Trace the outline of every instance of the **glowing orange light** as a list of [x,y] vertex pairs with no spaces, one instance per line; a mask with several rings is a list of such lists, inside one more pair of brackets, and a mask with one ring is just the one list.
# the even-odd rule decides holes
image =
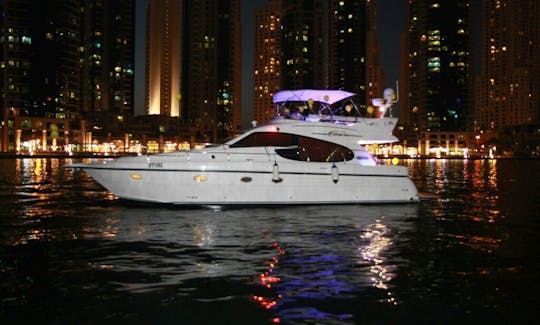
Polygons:
[[[270,276],[279,262],[279,258],[273,257],[269,260],[264,261],[268,266],[268,270],[263,273],[260,273],[260,283],[264,288],[268,289],[272,289],[272,284],[281,282],[281,278],[274,276]],[[279,299],[282,299],[282,295],[280,294],[277,296],[270,297],[258,296],[253,296],[253,300],[266,309],[269,309],[277,305]],[[271,243],[279,254],[284,254],[284,250],[282,250],[277,242]],[[280,323],[280,318],[274,318],[272,321],[275,323]]]
[[207,177],[204,175],[197,175],[192,178],[197,182],[203,182],[207,180]]
[[261,282],[266,283],[277,283],[281,281],[282,280],[278,277],[269,276],[265,276],[261,275]]
[[142,175],[138,174],[131,174],[130,177],[135,180],[139,180],[142,179]]

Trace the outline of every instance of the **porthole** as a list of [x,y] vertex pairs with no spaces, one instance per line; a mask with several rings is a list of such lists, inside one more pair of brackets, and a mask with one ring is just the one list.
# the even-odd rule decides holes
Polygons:
[[207,177],[204,175],[197,175],[192,178],[197,182],[203,182],[207,180]]
[[142,179],[142,175],[138,174],[131,174],[130,177],[135,180],[139,180]]
[[250,177],[243,177],[242,176],[241,181],[246,183],[248,182],[251,182],[252,180],[252,178]]

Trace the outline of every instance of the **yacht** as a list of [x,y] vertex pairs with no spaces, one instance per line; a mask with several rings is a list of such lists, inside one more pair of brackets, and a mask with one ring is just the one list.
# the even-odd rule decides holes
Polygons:
[[385,116],[397,97],[392,91],[385,91],[385,98],[372,100],[377,109],[370,118],[361,113],[355,102],[356,95],[347,91],[303,89],[280,91],[274,95],[273,101],[276,106],[275,117],[260,125],[254,122],[251,128],[222,144],[206,146],[202,148],[169,153],[123,157],[107,161],[70,164],[70,168],[81,169],[114,195],[122,199],[146,202],[201,206],[244,205],[332,204],[377,203],[394,203],[415,202],[419,200],[417,189],[409,177],[408,170],[405,166],[381,163],[365,149],[364,145],[396,142],[397,138],[392,133],[398,118]]

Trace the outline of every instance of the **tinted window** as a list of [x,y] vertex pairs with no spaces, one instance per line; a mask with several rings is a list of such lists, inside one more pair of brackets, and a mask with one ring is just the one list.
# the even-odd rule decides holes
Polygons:
[[266,146],[289,146],[298,145],[298,136],[291,134],[276,132],[260,132],[256,133],[253,133],[237,142],[231,145],[231,147],[243,147]]
[[293,146],[293,148],[277,149],[276,153],[285,158],[302,161],[327,162],[330,161],[339,161],[352,160],[354,156],[353,152],[347,148],[330,142],[307,137],[284,133],[276,132],[260,132],[251,134],[245,138],[231,145],[231,147],[275,146],[282,147],[289,147]]
[[351,150],[345,147],[329,142],[306,137],[299,137],[298,146],[295,148],[280,149],[276,150],[279,155],[289,159],[304,161],[323,162],[344,161],[353,159],[354,155]]

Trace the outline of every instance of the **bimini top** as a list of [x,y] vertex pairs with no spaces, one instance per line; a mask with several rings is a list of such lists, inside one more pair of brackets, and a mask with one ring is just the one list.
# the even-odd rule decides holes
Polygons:
[[286,90],[280,91],[275,94],[273,98],[273,103],[293,102],[297,101],[306,102],[310,100],[317,102],[324,103],[330,105],[345,99],[356,95],[357,94],[341,90],[326,90],[304,89],[300,89],[298,90]]

